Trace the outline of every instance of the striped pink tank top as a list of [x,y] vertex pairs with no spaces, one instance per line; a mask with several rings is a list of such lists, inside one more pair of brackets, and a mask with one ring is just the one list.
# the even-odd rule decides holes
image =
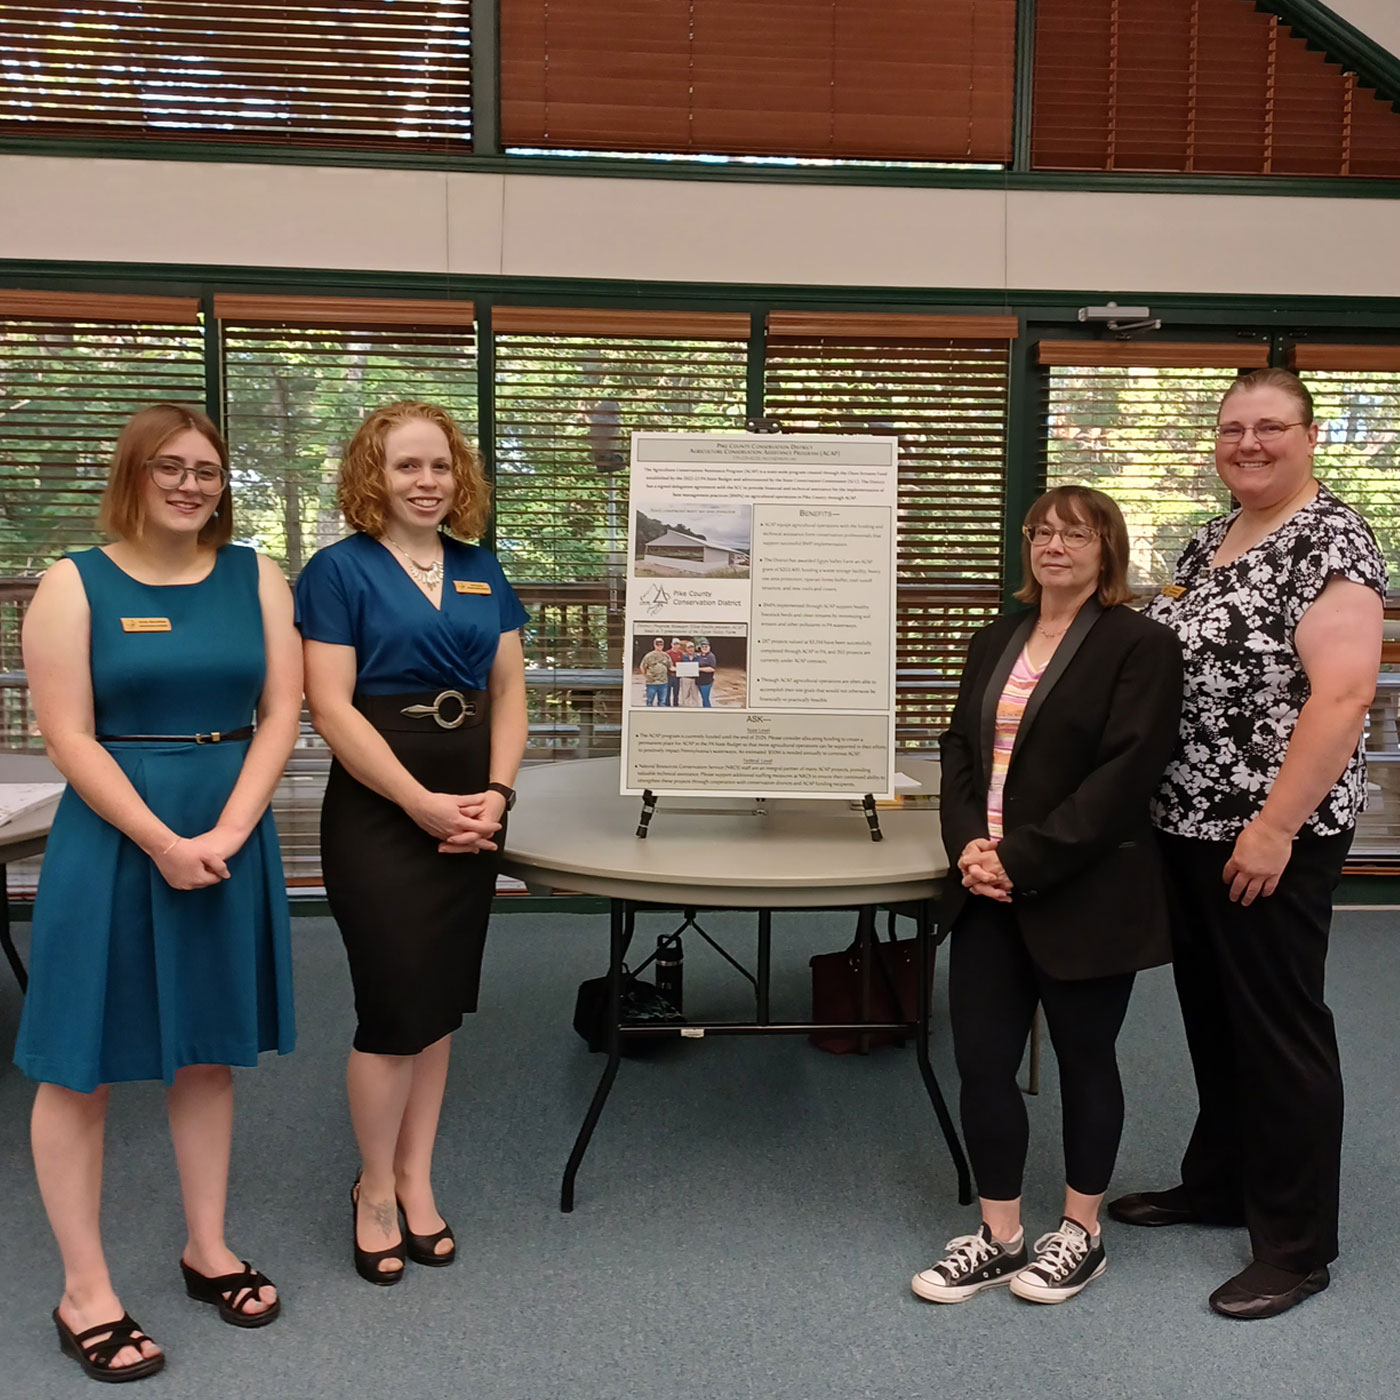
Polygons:
[[988,795],[988,828],[990,839],[999,840],[1003,837],[1003,790],[1016,735],[1029,699],[1046,667],[1032,667],[1024,648],[1016,660],[997,705],[994,735],[993,763]]

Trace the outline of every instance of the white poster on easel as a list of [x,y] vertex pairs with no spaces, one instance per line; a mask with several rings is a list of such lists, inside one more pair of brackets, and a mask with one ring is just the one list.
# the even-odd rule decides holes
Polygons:
[[893,796],[895,679],[894,627],[897,548],[897,438],[856,436],[639,433],[632,438],[621,791],[691,796],[860,798]]

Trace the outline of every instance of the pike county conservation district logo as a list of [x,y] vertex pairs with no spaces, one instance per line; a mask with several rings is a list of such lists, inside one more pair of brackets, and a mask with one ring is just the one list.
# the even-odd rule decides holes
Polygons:
[[649,614],[654,614],[663,610],[670,605],[671,597],[662,583],[658,582],[642,593],[640,600],[643,610]]

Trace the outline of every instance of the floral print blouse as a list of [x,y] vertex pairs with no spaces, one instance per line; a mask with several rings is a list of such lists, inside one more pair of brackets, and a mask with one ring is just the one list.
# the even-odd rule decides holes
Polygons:
[[[1294,629],[1330,579],[1340,575],[1386,594],[1386,566],[1367,522],[1322,485],[1316,497],[1240,558],[1216,570],[1209,564],[1238,511],[1211,520],[1196,533],[1181,555],[1173,580],[1180,597],[1161,593],[1149,606],[1146,614],[1176,631],[1185,656],[1185,690],[1178,742],[1152,805],[1153,824],[1168,832],[1204,840],[1231,841],[1257,815],[1280,769],[1296,720],[1311,691],[1294,643]],[[1365,804],[1366,770],[1360,743],[1342,775],[1299,834],[1335,835],[1353,826]]]

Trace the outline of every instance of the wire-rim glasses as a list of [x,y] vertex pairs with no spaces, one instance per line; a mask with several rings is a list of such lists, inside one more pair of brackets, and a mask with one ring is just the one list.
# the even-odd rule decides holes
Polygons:
[[1076,525],[1054,528],[1045,523],[1022,526],[1022,534],[1031,545],[1042,547],[1049,545],[1055,536],[1059,535],[1063,546],[1071,551],[1086,548],[1101,532],[1086,526]]
[[157,486],[164,490],[175,490],[183,488],[187,477],[192,477],[195,488],[201,495],[214,496],[222,492],[227,480],[227,473],[221,465],[209,463],[199,463],[192,466],[173,458],[158,458],[147,460],[144,465]]
[[1218,442],[1233,444],[1241,442],[1246,431],[1251,431],[1258,442],[1269,442],[1277,440],[1289,429],[1295,426],[1304,426],[1301,420],[1287,423],[1270,420],[1264,420],[1247,428],[1237,423],[1220,424],[1215,427],[1215,437]]

